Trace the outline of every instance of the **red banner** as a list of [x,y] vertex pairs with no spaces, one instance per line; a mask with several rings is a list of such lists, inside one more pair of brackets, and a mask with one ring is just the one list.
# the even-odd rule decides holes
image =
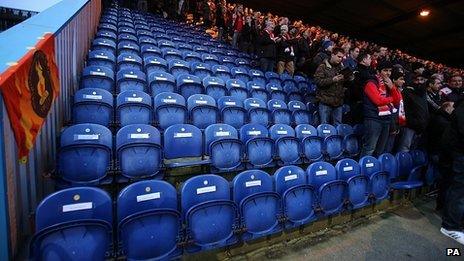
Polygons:
[[60,88],[58,69],[55,60],[55,43],[53,34],[47,34],[24,56],[14,65],[9,67],[4,73],[0,75],[0,87],[18,148],[20,161],[27,162],[27,157],[35,142],[37,136],[51,108],[54,101],[59,94]]

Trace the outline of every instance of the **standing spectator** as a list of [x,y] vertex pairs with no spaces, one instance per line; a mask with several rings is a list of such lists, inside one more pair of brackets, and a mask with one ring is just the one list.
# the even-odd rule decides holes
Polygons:
[[413,79],[413,84],[408,85],[403,91],[402,94],[404,102],[404,107],[406,115],[406,125],[402,128],[398,144],[398,151],[405,152],[409,151],[413,145],[414,140],[418,138],[426,129],[429,119],[428,105],[426,95],[426,84],[427,78],[421,74],[416,74]]
[[450,101],[455,102],[463,98],[464,98],[464,88],[462,88],[463,84],[462,76],[458,74],[456,74],[451,77],[447,88],[442,89],[441,92],[444,100],[446,101]]
[[352,117],[352,123],[354,124],[363,123],[363,105],[364,87],[367,81],[371,79],[375,79],[375,71],[370,67],[371,61],[371,55],[367,51],[363,51],[358,55],[358,59],[359,63],[354,71],[354,80],[351,86],[348,90],[348,97],[349,95],[348,104],[350,105]]
[[[389,137],[386,145],[385,152],[389,153],[393,152],[394,146],[401,127],[406,124],[406,117],[404,109],[403,99],[404,98],[400,97],[400,101],[398,106],[395,106],[395,109],[393,110],[389,133]],[[403,88],[405,81],[404,77],[404,73],[402,69],[394,66],[390,77],[392,81],[394,86],[401,92]]]
[[394,86],[390,78],[392,69],[391,63],[387,61],[381,61],[377,66],[377,73],[374,79],[368,81],[364,88],[363,108],[364,110],[364,126],[363,145],[361,153],[361,156],[372,155],[379,155],[384,152],[389,133],[391,121],[391,116],[395,106],[398,107],[401,99],[401,94],[398,89]]
[[307,29],[303,31],[302,36],[302,37],[297,38],[297,67],[303,67],[307,60],[310,56],[310,48],[311,44],[310,31],[311,30]]
[[238,5],[235,9],[235,11],[232,17],[232,24],[233,32],[232,45],[234,48],[238,48],[238,41],[239,39],[244,26],[243,7],[242,5]]
[[344,65],[354,71],[356,69],[357,65],[357,58],[359,55],[360,51],[359,47],[352,47],[354,48],[350,48],[349,53],[343,62]]
[[437,111],[441,108],[442,100],[439,92],[442,86],[441,81],[438,77],[434,77],[432,76],[431,80],[428,82],[427,87],[427,101],[429,106],[429,112],[432,113]]
[[342,123],[343,110],[342,108],[344,97],[344,89],[343,84],[344,76],[340,72],[343,68],[342,61],[344,54],[343,48],[335,48],[332,53],[329,59],[324,60],[322,64],[318,67],[314,76],[314,79],[317,86],[316,98],[319,103],[319,115],[321,124],[330,123],[336,125]]
[[240,49],[241,50],[248,53],[252,53],[253,51],[254,32],[255,32],[254,24],[251,16],[246,16],[244,26],[239,39],[239,43],[238,45]]
[[277,73],[282,74],[285,70],[288,74],[293,75],[294,71],[294,67],[295,49],[293,45],[293,40],[289,34],[287,25],[280,25],[281,32],[279,36],[276,40],[277,44]]
[[274,23],[272,21],[268,20],[266,24],[265,30],[260,33],[257,40],[257,54],[260,59],[260,67],[263,72],[269,71],[273,71],[275,63],[276,53],[276,48],[275,44],[273,31],[274,27]]
[[323,61],[330,58],[332,51],[334,47],[334,42],[327,40],[325,41],[323,41],[322,44],[321,50],[317,53],[315,57],[313,58],[310,70],[310,75],[313,75],[318,67],[323,63]]

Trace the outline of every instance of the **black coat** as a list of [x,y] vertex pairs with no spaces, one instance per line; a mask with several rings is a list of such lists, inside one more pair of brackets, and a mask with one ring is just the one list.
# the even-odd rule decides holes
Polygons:
[[406,116],[406,126],[411,129],[412,129],[418,133],[421,133],[425,131],[429,121],[430,115],[429,116],[428,104],[426,94],[425,86],[417,86],[413,87],[409,86],[402,91],[405,112]]
[[276,57],[276,46],[275,42],[271,39],[269,34],[265,31],[264,30],[259,33],[259,34],[257,38],[257,53],[258,57],[263,58],[275,59]]
[[455,109],[451,116],[451,122],[448,128],[444,131],[442,142],[445,149],[446,147],[445,153],[448,157],[448,154],[453,161],[452,169],[453,167],[453,172],[464,172],[464,100],[458,100],[454,105]]

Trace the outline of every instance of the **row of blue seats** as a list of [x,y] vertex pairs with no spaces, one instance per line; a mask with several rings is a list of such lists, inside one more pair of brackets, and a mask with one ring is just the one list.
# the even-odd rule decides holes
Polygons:
[[120,129],[116,135],[115,149],[113,149],[113,137],[109,129],[103,126],[95,124],[77,124],[65,129],[61,136],[59,156],[59,174],[62,179],[73,184],[96,184],[106,177],[115,150],[122,176],[131,179],[137,179],[149,177],[162,177],[162,166],[169,168],[185,167],[201,165],[209,165],[215,173],[237,171],[246,168],[263,168],[286,165],[308,163],[324,160],[334,161],[344,157],[356,157],[359,153],[358,138],[349,125],[339,125],[338,130],[333,126],[324,123],[316,128],[310,125],[304,124],[299,125],[294,129],[286,124],[276,124],[268,128],[258,124],[247,124],[241,127],[239,131],[227,124],[211,124],[203,132],[197,127],[187,124],[176,124],[169,127],[164,131],[163,135],[153,126],[141,124],[128,125]]
[[[316,105],[309,103],[310,109],[303,103],[299,101],[292,101],[287,104],[283,100],[271,99],[266,103],[258,98],[247,98],[243,100],[235,96],[223,96],[215,100],[212,96],[201,94],[192,94],[199,91],[192,88],[183,89],[182,93],[188,97],[187,102],[183,96],[177,93],[163,92],[157,95],[152,99],[148,93],[134,90],[121,92],[116,99],[116,108],[114,108],[113,96],[108,92],[102,89],[86,88],[78,91],[74,96],[73,113],[73,123],[94,123],[107,126],[114,122],[114,110],[116,114],[116,123],[121,126],[132,124],[149,124],[153,122],[155,126],[164,129],[174,124],[190,123],[202,129],[209,125],[222,122],[231,125],[237,129],[247,123],[257,123],[267,126],[278,123],[290,125],[307,124],[313,124],[313,115],[316,110]],[[215,92],[215,87],[207,88],[207,93]]]
[[[337,214],[343,211],[357,209],[387,199],[390,189],[409,189],[422,187],[421,170],[426,162],[422,161],[416,167],[409,153],[400,153],[395,156],[386,153],[378,159],[368,156],[361,159],[359,163],[351,159],[342,159],[334,166],[326,162],[312,163],[305,171],[298,166],[285,166],[277,170],[272,177],[262,170],[247,170],[237,175],[231,183],[219,176],[210,174],[193,177],[182,184],[180,191],[180,205],[176,189],[167,182],[152,180],[142,181],[129,185],[120,192],[116,202],[116,221],[113,229],[113,202],[107,193],[97,188],[81,187],[66,189],[50,195],[41,202],[36,211],[36,234],[32,242],[30,252],[33,258],[44,260],[51,258],[62,260],[72,257],[76,260],[103,260],[106,253],[119,247],[118,252],[128,260],[167,259],[178,257],[184,251],[190,253],[232,245],[241,241],[248,241],[304,225],[323,217]],[[116,242],[112,242],[113,230],[116,235]]]

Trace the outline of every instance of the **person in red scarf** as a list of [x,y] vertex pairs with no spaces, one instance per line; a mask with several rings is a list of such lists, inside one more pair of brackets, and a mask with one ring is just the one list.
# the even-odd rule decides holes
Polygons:
[[265,29],[258,35],[257,42],[257,54],[260,60],[260,67],[263,72],[269,71],[273,71],[275,63],[276,55],[276,48],[275,37],[273,31],[275,24],[270,20],[265,21]]
[[232,16],[232,26],[234,34],[233,35],[232,42],[232,46],[236,48],[238,48],[238,39],[239,39],[245,23],[244,18],[243,11],[243,7],[242,5],[238,5],[235,10],[234,14]]

